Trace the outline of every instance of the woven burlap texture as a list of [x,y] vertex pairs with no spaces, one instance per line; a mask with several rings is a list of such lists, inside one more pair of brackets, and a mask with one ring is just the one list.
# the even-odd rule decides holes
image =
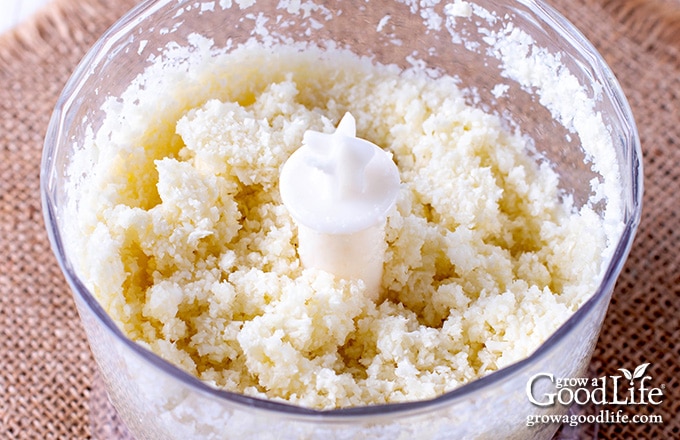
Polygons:
[[[39,190],[39,169],[43,138],[58,95],[80,58],[109,25],[133,5],[134,1],[110,2],[103,0],[55,0],[26,23],[0,37],[0,253],[0,438],[52,439],[122,438],[126,436],[105,398],[69,290],[50,249],[43,222]],[[645,171],[645,192],[642,222],[630,256],[620,277],[590,369],[594,376],[621,374],[616,371],[649,362],[648,372],[665,391],[661,406],[633,408],[636,413],[663,415],[663,424],[601,424],[590,428],[587,435],[607,439],[632,438],[680,438],[680,343],[680,190],[680,4],[674,0],[553,0],[551,4],[581,29],[603,55],[621,83],[634,112],[642,141]]]

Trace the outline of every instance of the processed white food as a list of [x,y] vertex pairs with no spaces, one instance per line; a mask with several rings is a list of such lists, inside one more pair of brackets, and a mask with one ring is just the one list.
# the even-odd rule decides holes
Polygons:
[[[500,118],[467,104],[454,79],[379,65],[345,51],[308,48],[245,46],[191,67],[185,75],[166,80],[178,87],[153,82],[153,70],[140,80],[147,82],[108,104],[109,117],[74,164],[88,170],[74,234],[80,274],[107,312],[129,337],[215,387],[319,409],[420,400],[436,396],[531,355],[598,287],[607,241],[602,219],[586,205],[577,209],[559,188],[559,178],[548,162],[540,160],[521,133],[510,132]],[[301,267],[296,248],[296,226],[280,199],[277,180],[283,163],[301,144],[305,130],[332,132],[346,111],[356,118],[357,135],[392,153],[402,182],[395,208],[388,214],[386,232],[387,247],[380,301],[368,299],[361,281],[337,279],[323,271]]]

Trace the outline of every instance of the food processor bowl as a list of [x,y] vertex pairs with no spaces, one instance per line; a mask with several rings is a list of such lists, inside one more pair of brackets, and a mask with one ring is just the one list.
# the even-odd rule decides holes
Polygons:
[[[46,224],[53,248],[72,291],[93,353],[112,403],[131,432],[139,439],[233,438],[280,439],[350,439],[551,438],[559,424],[527,425],[527,415],[564,414],[567,406],[536,407],[527,397],[527,384],[532,376],[547,372],[557,377],[584,377],[618,276],[628,254],[640,217],[642,186],[641,153],[635,124],[626,100],[614,76],[594,47],[565,19],[543,1],[410,2],[406,1],[336,0],[328,2],[159,0],[143,2],[115,23],[88,52],[67,83],[57,103],[46,135],[41,174],[41,186]],[[503,116],[510,130],[517,127],[536,145],[536,155],[548,160],[560,176],[563,196],[572,198],[577,208],[591,201],[593,179],[610,179],[593,167],[597,152],[585,151],[581,141],[581,125],[595,117],[614,153],[608,166],[619,172],[610,181],[620,196],[620,203],[610,207],[603,201],[592,204],[598,215],[618,217],[624,226],[605,261],[598,289],[562,326],[529,357],[430,400],[319,411],[275,401],[245,396],[212,387],[127,338],[90,292],[75,265],[65,231],[78,208],[77,176],[68,171],[75,154],[87,147],[83,140],[101,127],[105,101],[122,96],[130,84],[170,48],[195,46],[197,34],[211,40],[217,50],[228,51],[250,40],[314,43],[324,47],[334,44],[380,63],[429,69],[436,75],[450,74],[467,93],[468,100],[488,112]],[[534,75],[521,71],[528,58]],[[559,101],[566,94],[574,97],[569,103]],[[563,87],[561,96],[552,92]]]

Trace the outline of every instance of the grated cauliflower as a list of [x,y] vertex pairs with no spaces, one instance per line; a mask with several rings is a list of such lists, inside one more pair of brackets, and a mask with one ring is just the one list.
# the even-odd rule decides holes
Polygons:
[[[528,356],[596,290],[606,239],[599,216],[585,206],[577,210],[560,194],[558,177],[550,167],[528,154],[526,139],[505,129],[500,118],[468,105],[452,79],[378,65],[343,51],[300,50],[283,46],[274,53],[259,47],[244,47],[212,59],[210,67],[189,65],[188,73],[151,80],[153,72],[108,109],[109,118],[91,140],[88,166],[77,225],[78,270],[101,304],[130,338],[215,387],[318,409],[429,399]],[[301,267],[296,251],[296,227],[279,197],[277,176],[288,156],[300,146],[306,129],[330,132],[348,110],[357,118],[357,135],[393,153],[403,184],[396,207],[389,215],[386,229],[387,251],[382,284],[382,300],[375,303],[363,295],[363,283]]]

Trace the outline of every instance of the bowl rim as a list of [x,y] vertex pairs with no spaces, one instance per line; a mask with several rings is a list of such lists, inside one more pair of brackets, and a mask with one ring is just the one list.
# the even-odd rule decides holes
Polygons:
[[643,184],[642,156],[639,137],[631,109],[617,80],[597,50],[573,24],[543,0],[516,0],[520,4],[529,8],[541,22],[548,25],[590,58],[592,64],[609,95],[628,131],[624,143],[630,147],[632,204],[611,260],[595,293],[528,357],[456,388],[432,399],[405,402],[321,410],[308,408],[288,403],[249,396],[213,387],[128,338],[109,316],[79,278],[67,257],[59,227],[59,214],[53,198],[54,159],[52,154],[59,144],[65,116],[88,74],[90,65],[103,57],[104,49],[111,46],[143,17],[171,3],[183,4],[185,0],[146,0],[131,9],[121,17],[91,46],[66,83],[59,97],[49,122],[43,148],[40,171],[40,191],[43,216],[52,250],[76,300],[85,304],[101,326],[135,355],[167,375],[200,393],[251,410],[260,410],[282,416],[296,416],[298,420],[351,422],[381,415],[412,415],[455,403],[480,390],[489,388],[522,373],[538,360],[548,356],[554,346],[591,315],[603,301],[608,300],[632,246],[641,219]]

